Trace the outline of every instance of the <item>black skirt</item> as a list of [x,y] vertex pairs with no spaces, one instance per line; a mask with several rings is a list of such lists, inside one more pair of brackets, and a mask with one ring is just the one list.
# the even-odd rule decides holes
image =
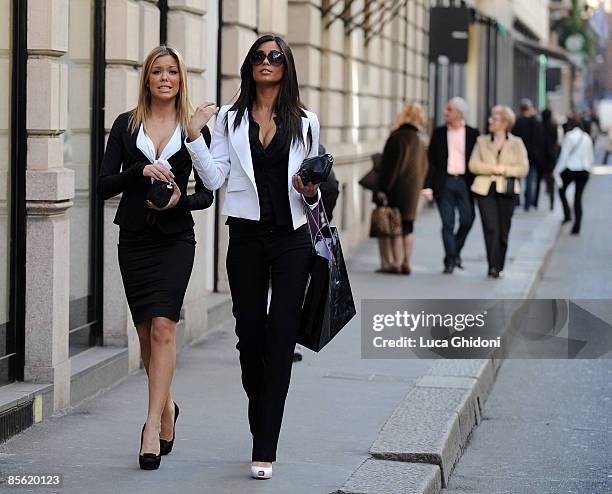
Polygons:
[[119,264],[128,303],[135,325],[157,317],[165,317],[178,322],[184,297],[193,266],[196,242],[193,229],[173,234],[164,234],[154,225],[147,225],[143,231],[137,232],[121,229],[119,237],[118,252]]

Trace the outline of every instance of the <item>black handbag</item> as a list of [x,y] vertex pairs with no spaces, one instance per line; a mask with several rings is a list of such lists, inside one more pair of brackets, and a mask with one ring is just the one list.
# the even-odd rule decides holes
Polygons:
[[157,180],[154,180],[149,189],[147,195],[147,200],[154,204],[157,208],[161,209],[167,206],[173,194],[174,190],[173,185],[169,182]]
[[314,157],[303,160],[300,168],[296,174],[301,177],[303,184],[311,183],[316,184],[326,181],[331,171],[334,160],[333,156],[330,154],[326,154]]
[[515,190],[515,183],[516,177],[505,177],[505,188],[502,194],[506,196],[512,196],[516,195]]
[[379,187],[379,174],[382,157],[381,153],[377,153],[373,155],[372,154],[373,168],[360,179],[358,183],[366,189],[376,192]]
[[[320,216],[318,210],[316,214],[310,213],[308,223],[313,249],[309,278],[302,307],[298,338],[297,342],[305,347],[317,352],[327,345],[356,314],[356,310],[338,233],[337,228],[330,226],[323,208],[326,221],[325,228],[321,229],[319,220]],[[314,228],[316,233],[312,234]]]

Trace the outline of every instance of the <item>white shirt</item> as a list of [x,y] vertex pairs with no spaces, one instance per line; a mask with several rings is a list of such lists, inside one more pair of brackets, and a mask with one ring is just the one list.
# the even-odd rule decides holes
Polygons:
[[561,152],[554,171],[557,174],[561,173],[565,168],[573,171],[590,171],[594,162],[594,155],[593,144],[590,136],[579,128],[577,127],[566,133],[562,143]]
[[[149,160],[153,164],[160,164],[170,171],[171,167],[168,161],[174,154],[180,150],[182,143],[182,133],[180,123],[176,128],[172,136],[161,152],[159,157],[156,157],[156,153],[154,144],[144,130],[143,124],[141,123],[136,141],[136,145]],[[150,179],[153,183],[153,178]]]

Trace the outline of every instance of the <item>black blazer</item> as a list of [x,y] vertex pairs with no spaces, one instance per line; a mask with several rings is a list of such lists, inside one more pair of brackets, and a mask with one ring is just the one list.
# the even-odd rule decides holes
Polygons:
[[[143,169],[150,162],[137,146],[136,142],[138,133],[131,134],[129,130],[129,118],[131,111],[118,116],[114,122],[110,132],[104,157],[99,171],[98,192],[103,200],[123,193],[113,222],[128,231],[142,231],[146,224],[147,215],[151,212],[156,224],[163,233],[176,233],[192,229],[195,224],[190,211],[206,209],[213,203],[214,193],[204,187],[199,175],[195,172],[195,194],[187,195],[187,187],[192,168],[192,161],[183,141],[180,150],[168,159],[175,180],[181,192],[181,197],[176,207],[163,211],[156,211],[149,208],[146,203],[146,197],[151,184],[150,177],[143,177]],[[206,143],[210,145],[211,137],[210,132],[206,126],[201,130]]]
[[[447,176],[448,156],[447,126],[445,125],[435,129],[430,140],[428,151],[428,157],[429,165],[424,187],[433,189],[434,197],[440,197],[444,190]],[[469,189],[474,179],[474,175],[468,170],[468,163],[480,132],[476,129],[466,125],[466,144],[465,148],[466,158],[466,172],[464,177]]]

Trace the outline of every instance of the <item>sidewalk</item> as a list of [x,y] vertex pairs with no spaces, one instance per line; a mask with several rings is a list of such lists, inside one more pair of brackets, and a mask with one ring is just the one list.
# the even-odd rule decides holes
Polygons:
[[[0,478],[12,474],[63,473],[64,489],[45,489],[45,492],[79,493],[144,492],[151,494],[173,492],[184,494],[199,493],[328,493],[336,491],[368,457],[368,451],[394,409],[413,388],[416,381],[427,373],[434,361],[420,360],[361,360],[360,355],[359,314],[319,356],[310,352],[294,367],[273,479],[264,483],[249,479],[250,439],[246,414],[246,398],[242,389],[232,320],[179,354],[173,388],[174,398],[181,407],[174,453],[162,459],[161,468],[155,472],[139,471],[137,461],[140,431],[146,412],[146,381],[144,372],[130,376],[109,391],[72,409],[65,416],[52,418],[34,426],[0,446]],[[441,274],[443,257],[438,213],[433,209],[425,208],[415,223],[416,241],[412,276],[373,274],[378,265],[376,243],[367,241],[349,259],[349,271],[356,301],[365,298],[520,298],[527,295],[558,226],[559,213],[517,211],[511,232],[506,278],[498,280],[487,279],[484,245],[478,217],[462,255],[466,269],[451,276]],[[19,487],[14,492],[38,492]]]

